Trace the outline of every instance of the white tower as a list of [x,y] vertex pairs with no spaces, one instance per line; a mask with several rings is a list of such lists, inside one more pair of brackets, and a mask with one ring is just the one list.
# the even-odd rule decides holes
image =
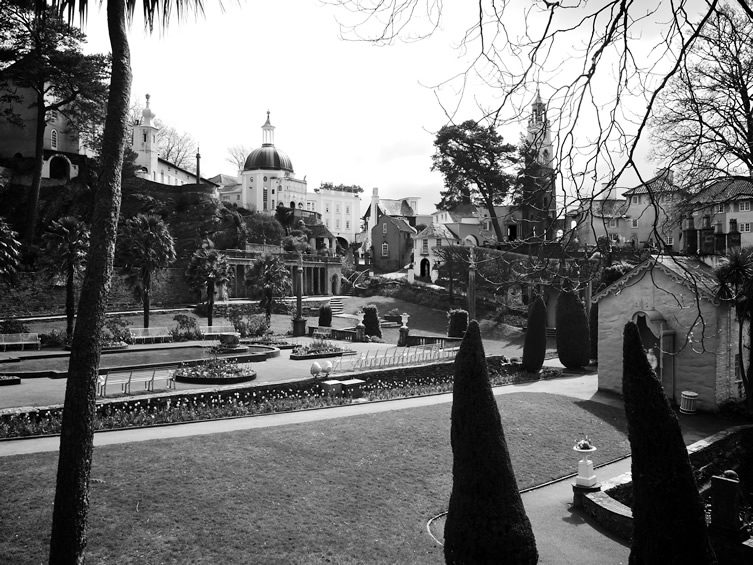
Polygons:
[[536,97],[532,105],[532,111],[528,122],[527,131],[527,143],[536,150],[536,160],[540,165],[551,168],[554,159],[554,155],[550,125],[546,113],[546,107],[541,98],[539,90],[537,88]]
[[157,166],[158,152],[156,142],[156,134],[158,129],[154,123],[154,119],[155,115],[150,108],[150,95],[146,94],[146,106],[142,112],[142,118],[138,124],[133,128],[133,142],[132,146],[137,155],[135,162],[136,166],[145,168],[147,173],[145,177],[153,181],[157,181]]

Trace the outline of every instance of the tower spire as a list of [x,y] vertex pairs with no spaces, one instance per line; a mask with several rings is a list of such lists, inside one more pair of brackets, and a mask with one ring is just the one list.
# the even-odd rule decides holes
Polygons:
[[271,111],[267,110],[267,119],[262,127],[263,137],[263,146],[274,146],[274,131],[275,127],[271,124],[270,119],[270,112]]

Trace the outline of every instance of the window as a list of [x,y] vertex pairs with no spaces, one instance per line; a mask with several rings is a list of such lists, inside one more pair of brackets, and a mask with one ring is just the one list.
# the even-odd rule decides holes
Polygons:
[[440,247],[442,245],[441,240],[442,239],[436,239],[436,247]]
[[631,199],[631,203],[634,204],[641,204],[641,196],[632,196]]
[[341,224],[341,223],[340,219],[336,219],[335,224],[335,226],[336,230],[340,230]]
[[271,201],[271,209],[275,209],[275,201],[273,198]]
[[50,121],[57,121],[58,119],[58,113],[56,110],[52,110],[51,112],[50,110]]
[[427,255],[429,254],[429,250],[428,239],[423,239],[422,242],[422,254]]
[[340,214],[341,211],[340,204],[336,204],[335,208],[335,212],[336,214]]
[[745,200],[740,202],[740,211],[743,212],[750,211],[751,209],[751,203],[749,200]]
[[389,256],[389,246],[386,242],[382,244],[382,256],[385,257]]
[[487,219],[485,219],[483,223],[483,229],[487,231],[490,231],[491,229],[491,220]]
[[634,228],[638,228],[638,219],[632,219],[631,222],[631,227]]
[[382,232],[383,234],[387,234],[387,224],[386,222],[382,224]]
[[667,245],[671,246],[674,245],[674,240],[673,236],[668,236],[666,240]]
[[346,215],[350,215],[350,206],[346,206],[345,209],[345,213]]
[[616,228],[618,226],[617,219],[612,218],[612,219],[609,220],[608,227],[612,228]]
[[725,204],[721,203],[723,204],[718,204],[716,207],[716,212],[719,213],[724,213],[726,208]]
[[53,129],[52,129],[50,133],[50,143],[51,149],[57,149],[58,147],[58,135],[57,130]]
[[345,230],[350,230],[350,222],[351,221],[347,220],[345,222]]
[[147,134],[145,131],[143,134],[143,143],[146,143],[147,141]]
[[739,231],[742,232],[750,232],[751,230],[751,224],[749,223],[740,223],[739,226]]

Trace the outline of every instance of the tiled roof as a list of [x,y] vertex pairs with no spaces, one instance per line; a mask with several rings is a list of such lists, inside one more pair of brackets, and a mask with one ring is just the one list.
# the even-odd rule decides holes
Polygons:
[[437,239],[459,240],[458,236],[454,233],[444,224],[431,224],[413,237],[416,239],[428,238]]
[[306,226],[310,233],[310,238],[333,238],[335,237],[328,229],[325,224],[315,224],[313,225],[308,225]]
[[592,301],[597,302],[607,296],[617,293],[624,288],[636,283],[649,271],[653,269],[659,269],[676,282],[709,301],[714,301],[718,284],[713,268],[694,258],[676,255],[672,256],[662,255],[657,255],[651,257],[631,270],[613,283],[594,296]]
[[680,192],[681,188],[673,184],[672,180],[673,176],[671,170],[663,169],[656,174],[657,175],[640,185],[624,192],[624,196],[628,197],[630,196],[652,193],[667,193]]
[[390,217],[389,219],[395,224],[398,230],[403,232],[407,232],[413,234],[417,233],[415,228],[409,225],[405,219],[401,218],[394,218]]
[[753,197],[753,180],[748,177],[736,176],[726,177],[727,178],[716,179],[707,184],[700,192],[692,197],[691,202],[696,203],[705,203],[724,202],[736,199]]
[[209,180],[222,186],[227,188],[235,186],[240,184],[239,179],[233,176],[224,174],[219,174],[210,178]]

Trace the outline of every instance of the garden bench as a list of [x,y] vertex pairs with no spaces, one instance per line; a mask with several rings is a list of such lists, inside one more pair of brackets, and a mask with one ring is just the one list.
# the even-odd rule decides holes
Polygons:
[[129,328],[130,335],[134,343],[143,343],[149,341],[154,344],[158,339],[161,342],[168,341],[172,341],[172,335],[167,327],[154,327],[152,328]]
[[23,350],[26,345],[35,345],[38,350],[41,348],[41,342],[37,333],[17,333],[15,334],[0,334],[0,344],[5,352],[8,346],[20,345],[22,350]]
[[97,383],[97,395],[103,397],[107,395],[107,385],[121,385],[121,392],[127,394],[131,394],[131,385],[134,383],[144,383],[144,390],[154,391],[154,381],[164,380],[166,384],[167,389],[175,388],[175,368],[154,368],[156,369],[138,370],[114,371],[99,375]]
[[200,326],[199,329],[202,335],[203,340],[204,339],[208,338],[213,339],[219,339],[221,334],[237,334],[234,326],[230,325],[215,325],[211,326]]

